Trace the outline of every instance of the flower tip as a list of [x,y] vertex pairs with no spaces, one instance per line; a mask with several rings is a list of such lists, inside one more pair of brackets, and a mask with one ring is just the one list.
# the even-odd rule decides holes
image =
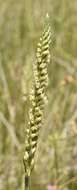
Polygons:
[[47,12],[46,17],[47,21],[49,18],[49,14]]

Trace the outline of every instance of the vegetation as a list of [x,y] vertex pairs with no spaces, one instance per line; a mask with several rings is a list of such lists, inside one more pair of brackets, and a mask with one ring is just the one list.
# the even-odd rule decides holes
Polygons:
[[30,190],[46,190],[50,188],[58,190],[77,190],[77,116],[77,46],[77,7],[77,1],[75,0],[39,0],[34,1],[30,0],[8,0],[4,1],[0,0],[0,190],[24,190],[24,168],[23,161],[25,145],[24,146],[25,138],[25,132],[29,120],[28,113],[30,105],[29,96],[33,83],[33,76],[35,78],[33,65],[36,61],[35,57],[38,40],[40,36],[46,13],[50,14],[51,38],[51,44],[50,51],[51,59],[48,65],[48,70],[49,80],[46,92],[48,99],[48,103],[45,107],[45,111],[43,119],[43,123],[39,132],[39,137],[37,147],[35,154],[35,165],[34,169],[31,173],[30,182]]

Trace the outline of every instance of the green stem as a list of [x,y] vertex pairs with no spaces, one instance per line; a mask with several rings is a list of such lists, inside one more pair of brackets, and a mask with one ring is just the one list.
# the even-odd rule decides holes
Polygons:
[[28,179],[25,175],[25,190],[30,190],[30,176]]

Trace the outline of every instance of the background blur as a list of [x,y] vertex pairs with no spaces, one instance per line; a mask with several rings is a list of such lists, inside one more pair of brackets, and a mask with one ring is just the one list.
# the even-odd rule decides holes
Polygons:
[[50,16],[50,22],[52,34],[51,53],[51,62],[48,66],[49,79],[48,94],[48,105],[46,105],[45,116],[43,123],[44,123],[40,132],[37,152],[36,155],[36,165],[35,169],[32,173],[31,180],[31,190],[47,190],[47,186],[51,184],[52,185],[58,184],[59,188],[62,188],[62,190],[77,190],[77,118],[77,0],[15,0],[5,0],[7,1],[0,0],[0,190],[23,190],[23,180],[24,172],[23,161],[25,134],[25,129],[27,126],[28,119],[29,99],[28,95],[32,84],[33,74],[33,67],[32,65],[35,60],[35,56],[37,44],[42,30],[42,26],[44,22],[46,13],[48,12]]

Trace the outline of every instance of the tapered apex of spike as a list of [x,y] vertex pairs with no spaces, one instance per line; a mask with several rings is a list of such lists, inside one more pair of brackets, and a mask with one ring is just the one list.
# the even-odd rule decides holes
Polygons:
[[49,14],[47,12],[46,17],[47,21],[49,18]]
[[48,13],[47,12],[45,19],[44,27],[49,26],[49,25],[50,21],[49,23],[50,18]]
[[48,12],[46,15],[45,21],[46,19],[46,23],[49,23],[50,18]]

